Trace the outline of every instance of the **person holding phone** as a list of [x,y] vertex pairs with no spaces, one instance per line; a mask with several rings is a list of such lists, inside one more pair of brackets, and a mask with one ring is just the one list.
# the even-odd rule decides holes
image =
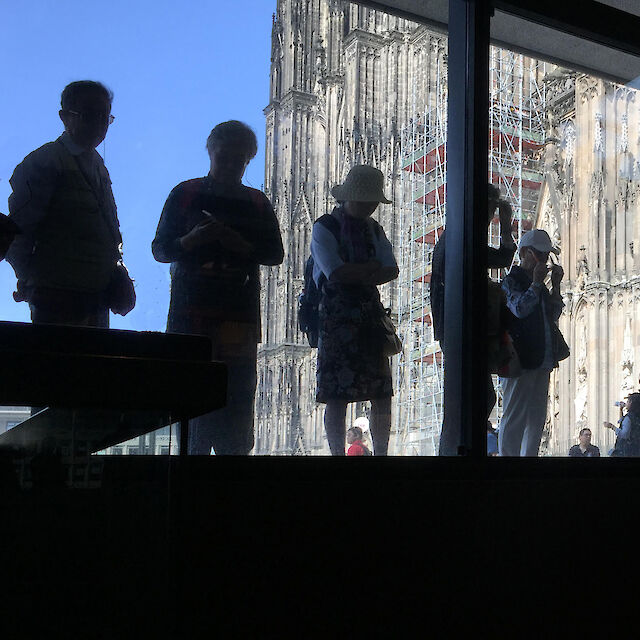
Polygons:
[[[619,406],[620,412],[619,426],[615,426],[609,422],[604,422],[603,426],[613,431],[617,436],[614,448],[610,451],[609,455],[616,457],[640,457],[640,393],[630,393],[626,402],[615,403]],[[623,413],[625,406],[627,411]]]
[[[533,229],[522,236],[519,247],[520,265],[513,267],[503,281],[502,286],[506,296],[507,306],[512,315],[509,325],[509,331],[522,366],[522,374],[517,378],[501,378],[503,393],[503,413],[499,433],[499,451],[501,456],[537,456],[547,413],[547,399],[550,372],[569,355],[569,349],[560,332],[557,323],[564,305],[561,297],[560,286],[564,273],[559,264],[548,265],[550,254],[558,254],[559,250],[554,248],[547,233],[540,229]],[[544,283],[550,274],[551,291]]]
[[157,261],[171,263],[171,294],[167,326],[167,332],[210,336],[212,343],[212,358],[226,363],[228,372],[227,403],[224,408],[194,419],[189,424],[189,455],[209,455],[212,447],[216,455],[247,455],[254,446],[254,399],[257,381],[256,376],[257,345],[261,337],[260,296],[260,265],[271,266],[282,263],[284,252],[278,221],[270,201],[263,192],[244,185],[242,181],[246,168],[257,152],[257,139],[252,129],[242,122],[232,120],[216,125],[205,143],[209,156],[209,171],[206,176],[182,182],[172,190],[164,206],[152,245],[152,252]]

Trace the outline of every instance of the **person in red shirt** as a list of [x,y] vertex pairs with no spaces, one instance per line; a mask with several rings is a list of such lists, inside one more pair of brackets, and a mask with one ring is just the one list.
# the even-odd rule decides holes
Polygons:
[[348,429],[346,437],[348,445],[350,445],[347,451],[347,456],[369,456],[372,454],[367,447],[362,441],[363,436],[363,432],[361,428],[356,426],[353,426]]

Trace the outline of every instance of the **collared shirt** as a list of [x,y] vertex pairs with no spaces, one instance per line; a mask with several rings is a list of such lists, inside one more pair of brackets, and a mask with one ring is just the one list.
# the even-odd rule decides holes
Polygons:
[[581,450],[580,445],[575,445],[570,448],[569,453],[569,457],[600,457],[600,451],[598,447],[594,445],[589,444],[584,452]]
[[116,207],[111,188],[111,181],[101,156],[95,149],[87,150],[74,143],[69,134],[65,132],[53,143],[48,143],[31,153],[16,167],[10,180],[12,192],[8,200],[10,216],[20,228],[22,232],[13,242],[7,255],[7,260],[13,267],[19,280],[27,280],[29,260],[37,240],[39,224],[47,214],[49,205],[57,188],[58,178],[64,169],[57,142],[61,143],[68,152],[76,158],[81,171],[94,190],[104,214],[117,237],[119,237],[119,226]]
[[[314,224],[312,231],[311,250],[314,262],[313,278],[318,285],[322,273],[328,280],[334,271],[346,262],[340,254],[340,244],[332,232],[325,226],[321,224]],[[383,267],[397,267],[397,263],[394,255],[392,246],[385,233],[383,228],[371,218],[366,219],[373,250],[372,257],[379,261]]]
[[545,370],[551,371],[555,366],[551,334],[551,322],[557,323],[564,306],[563,301],[541,295],[542,288],[546,285],[532,283],[524,292],[518,288],[515,281],[507,276],[502,283],[502,287],[506,295],[506,302],[509,309],[517,318],[525,318],[534,312],[537,306],[541,306],[544,320],[544,329],[545,351],[543,360],[539,368]]

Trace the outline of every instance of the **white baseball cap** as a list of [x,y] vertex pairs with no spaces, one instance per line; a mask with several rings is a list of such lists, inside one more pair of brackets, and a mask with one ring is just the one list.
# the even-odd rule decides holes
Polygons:
[[534,229],[523,234],[520,241],[519,248],[530,247],[543,253],[553,253],[557,255],[560,253],[559,249],[553,247],[551,240],[547,232],[541,229]]

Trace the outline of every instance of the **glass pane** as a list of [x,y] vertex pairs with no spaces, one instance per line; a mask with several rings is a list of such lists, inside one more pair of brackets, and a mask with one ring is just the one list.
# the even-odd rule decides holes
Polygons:
[[[258,387],[256,405],[256,454],[285,455],[328,455],[329,451],[325,428],[325,405],[316,403],[319,379],[320,396],[350,398],[345,427],[362,429],[366,448],[377,451],[371,435],[375,408],[368,399],[380,370],[370,363],[380,346],[369,341],[352,361],[338,348],[311,348],[293,310],[306,281],[304,276],[314,221],[338,205],[331,189],[345,181],[352,166],[367,163],[383,173],[383,192],[392,203],[379,205],[374,214],[391,243],[400,272],[399,277],[379,287],[383,306],[391,309],[391,318],[403,343],[402,352],[391,359],[391,430],[388,451],[390,455],[436,455],[442,414],[442,356],[433,340],[428,314],[429,285],[425,269],[434,245],[418,241],[428,215],[443,217],[445,148],[443,141],[437,160],[439,212],[432,215],[433,202],[426,207],[421,195],[411,196],[435,174],[414,176],[408,156],[419,153],[420,143],[410,141],[410,131],[424,125],[424,113],[428,113],[434,128],[446,129],[446,36],[421,25],[355,4],[319,2],[319,17],[304,16],[315,27],[315,39],[296,39],[298,17],[287,2],[279,2],[274,25],[270,97],[267,113],[267,153],[265,191],[277,211],[286,244],[283,265],[263,272],[263,343],[258,354]],[[338,316],[332,326],[359,334],[355,323]],[[332,368],[336,380],[326,380]],[[344,441],[334,448],[344,450]],[[350,341],[344,340],[345,353]]]
[[[503,455],[579,456],[640,455],[636,449],[635,410],[617,406],[638,390],[637,302],[638,248],[639,119],[637,90],[584,72],[511,54],[525,77],[535,67],[535,88],[529,104],[522,98],[523,121],[519,130],[507,126],[503,157],[509,160],[492,168],[492,179],[497,178],[514,203],[518,192],[522,193],[519,234],[521,246],[509,279],[504,281],[514,315],[510,328],[523,368],[522,376],[502,381],[497,417]],[[559,251],[557,258],[551,252],[548,267],[564,274],[555,291],[550,272],[541,284],[529,287],[535,268],[534,258],[542,259],[550,246]],[[524,300],[524,295],[538,287],[534,305]],[[547,232],[536,237],[522,234],[532,228]],[[563,348],[556,325],[571,351]],[[582,60],[580,68],[591,68],[590,60]],[[629,412],[629,418],[618,426],[618,419]],[[617,433],[608,425],[627,428]],[[524,245],[542,250],[537,255]],[[534,445],[527,447],[527,433]],[[492,124],[496,120],[492,103]],[[556,39],[564,36],[550,31]]]
[[[5,80],[12,86],[12,99],[1,102],[0,115],[6,124],[0,143],[0,212],[8,213],[8,199],[20,181],[39,187],[34,195],[23,190],[14,210],[36,203],[42,206],[42,219],[63,209],[43,205],[51,194],[36,180],[10,180],[16,168],[29,153],[58,138],[65,128],[59,116],[61,92],[69,81],[88,79],[100,81],[113,91],[112,115],[116,115],[103,141],[96,148],[108,170],[123,239],[124,260],[135,283],[137,305],[127,316],[109,314],[111,328],[165,332],[170,295],[170,265],[155,261],[150,249],[163,206],[173,188],[180,182],[208,174],[210,160],[204,144],[215,124],[233,118],[244,121],[258,133],[258,153],[243,173],[244,184],[259,190],[264,180],[263,109],[268,93],[272,4],[249,0],[221,12],[204,5],[200,11],[157,12],[154,3],[143,2],[135,7],[117,0],[108,12],[72,1],[64,15],[47,6],[39,7],[36,16],[17,5],[4,15],[7,35],[0,45],[5,59],[13,61]],[[18,279],[8,260],[0,260],[0,320],[30,322],[29,305],[14,299]],[[164,428],[118,446],[112,453],[164,454],[177,452],[177,436],[174,428],[172,441]],[[103,196],[109,192],[107,176],[99,170],[102,162],[91,155],[97,164],[84,167],[81,157],[75,177]],[[57,251],[66,259],[82,253],[71,232],[58,237]],[[75,123],[93,124],[97,112],[68,112]],[[251,47],[237,47],[230,34],[241,33],[251,41]],[[54,311],[65,306],[53,295],[48,300]],[[70,47],[65,35],[74,32],[74,47]],[[34,68],[45,81],[32,82]],[[193,60],[207,60],[206,71]],[[35,230],[25,224],[24,236]],[[117,243],[109,235],[109,249]],[[104,311],[101,286],[99,305]],[[83,231],[92,232],[90,224]]]

